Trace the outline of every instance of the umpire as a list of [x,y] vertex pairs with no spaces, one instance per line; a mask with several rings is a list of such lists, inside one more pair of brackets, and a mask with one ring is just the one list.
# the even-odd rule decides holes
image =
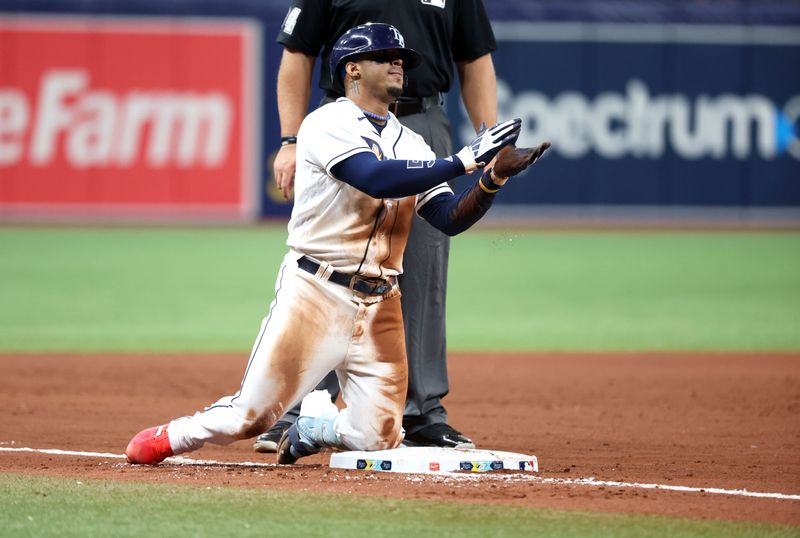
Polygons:
[[[402,123],[421,135],[439,158],[453,153],[450,125],[443,108],[443,96],[451,87],[455,70],[458,74],[463,102],[476,132],[481,124],[495,125],[497,117],[496,79],[491,54],[496,48],[495,40],[482,0],[351,0],[347,2],[332,0],[293,0],[277,38],[284,48],[278,75],[277,98],[281,129],[281,147],[274,161],[274,172],[277,184],[287,199],[293,186],[296,163],[296,135],[309,106],[312,76],[317,57],[321,51],[320,87],[326,93],[320,105],[342,96],[341,88],[333,88],[329,64],[330,53],[339,36],[352,27],[368,22],[385,22],[397,27],[406,40],[405,45],[421,53],[425,61],[408,76],[404,94],[390,109]],[[475,448],[474,442],[448,424],[446,411],[441,400],[448,392],[445,309],[449,238],[419,217],[415,217],[404,257],[404,271],[400,279],[409,371],[409,382],[403,422],[406,445]],[[289,412],[269,431],[258,437],[253,449],[259,452],[275,452],[282,433],[298,417],[299,406]],[[339,394],[336,377],[332,372],[319,385],[335,396]]]

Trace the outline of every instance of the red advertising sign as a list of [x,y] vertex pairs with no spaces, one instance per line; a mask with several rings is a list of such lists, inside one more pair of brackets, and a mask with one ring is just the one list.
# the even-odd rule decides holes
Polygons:
[[49,215],[147,217],[246,217],[256,215],[256,101],[258,28],[249,22],[150,18],[49,18],[0,16],[0,215],[45,216]]

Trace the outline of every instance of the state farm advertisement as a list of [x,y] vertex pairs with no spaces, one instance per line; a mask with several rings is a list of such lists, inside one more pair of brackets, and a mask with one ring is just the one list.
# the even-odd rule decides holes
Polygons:
[[244,218],[255,216],[257,159],[255,141],[258,132],[256,102],[258,28],[249,22],[138,18],[66,18],[0,17],[0,215],[37,216]]

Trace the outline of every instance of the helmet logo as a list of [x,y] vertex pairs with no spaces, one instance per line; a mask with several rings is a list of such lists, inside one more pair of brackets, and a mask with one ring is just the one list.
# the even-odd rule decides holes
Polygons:
[[402,35],[394,26],[390,26],[389,28],[390,28],[393,34],[395,39],[399,44],[400,47],[405,47],[404,39]]

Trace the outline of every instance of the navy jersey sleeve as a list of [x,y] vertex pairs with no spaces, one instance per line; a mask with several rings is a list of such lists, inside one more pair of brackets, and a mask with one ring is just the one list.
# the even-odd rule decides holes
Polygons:
[[293,0],[288,10],[276,40],[287,48],[315,57],[319,54],[329,32],[329,22],[330,0]]
[[416,195],[431,189],[444,182],[449,181],[463,174],[465,169],[458,159],[438,159],[426,162],[409,160],[378,160],[375,155],[367,151],[352,154],[336,162],[331,168],[332,175],[374,198],[397,198]]
[[458,62],[474,60],[497,49],[493,31],[482,0],[462,0],[457,3],[451,48],[454,61]]
[[418,214],[433,226],[449,236],[454,236],[468,229],[486,213],[492,204],[500,186],[496,185],[491,181],[489,172],[485,172],[471,187],[466,189],[456,196],[452,193],[439,193],[418,210]]

